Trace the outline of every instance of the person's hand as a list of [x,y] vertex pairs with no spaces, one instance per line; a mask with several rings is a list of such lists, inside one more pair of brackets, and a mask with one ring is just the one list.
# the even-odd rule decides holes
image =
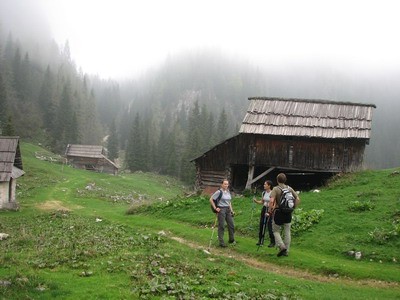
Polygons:
[[218,213],[219,213],[221,209],[218,207],[214,210]]
[[253,202],[257,203],[257,202],[256,198],[253,198]]

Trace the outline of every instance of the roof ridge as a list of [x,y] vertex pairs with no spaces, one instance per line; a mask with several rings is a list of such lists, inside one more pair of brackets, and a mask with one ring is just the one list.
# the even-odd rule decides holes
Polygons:
[[291,98],[271,97],[249,97],[248,99],[249,101],[254,100],[276,101],[300,102],[313,103],[327,104],[342,105],[361,106],[365,106],[377,108],[375,104],[359,103],[358,103],[346,101],[338,101],[323,99],[315,99],[295,98]]

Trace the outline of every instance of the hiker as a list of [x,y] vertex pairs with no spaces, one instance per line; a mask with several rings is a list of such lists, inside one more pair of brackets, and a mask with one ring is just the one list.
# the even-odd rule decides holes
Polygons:
[[[294,205],[293,209],[297,207],[300,203],[300,199],[296,192],[290,187],[285,184],[287,179],[285,173],[279,173],[277,176],[277,181],[278,185],[273,188],[270,195],[271,207],[268,212],[273,215],[272,227],[276,245],[279,249],[277,256],[288,256],[291,240],[291,228],[292,212],[283,212],[283,208],[280,210],[279,204],[283,191],[281,190],[288,188],[294,198]],[[281,233],[283,229],[284,235],[284,241],[282,240]]]
[[262,194],[262,200],[252,199],[255,203],[263,205],[261,211],[259,227],[259,238],[257,246],[262,246],[264,242],[265,230],[265,226],[267,226],[269,235],[270,243],[267,247],[271,248],[275,246],[275,240],[274,235],[272,229],[272,216],[268,212],[270,201],[270,196],[273,185],[272,181],[268,180],[264,182],[264,190]]
[[[212,207],[217,214],[218,222],[218,238],[220,247],[226,247],[224,240],[224,233],[225,221],[226,221],[228,229],[229,236],[229,240],[228,240],[230,244],[235,244],[234,233],[234,223],[233,219],[234,213],[231,202],[232,197],[228,188],[229,186],[229,181],[226,179],[224,179],[221,184],[220,189],[213,193],[213,194],[210,198],[210,203]],[[214,200],[218,199],[220,198],[216,206]]]

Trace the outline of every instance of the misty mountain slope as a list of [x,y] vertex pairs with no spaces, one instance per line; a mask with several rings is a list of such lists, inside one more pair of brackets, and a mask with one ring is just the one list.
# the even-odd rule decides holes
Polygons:
[[205,105],[211,111],[218,113],[223,109],[227,110],[230,121],[234,124],[242,120],[246,108],[248,95],[262,95],[265,91],[265,82],[257,73],[257,68],[246,63],[225,58],[220,54],[207,52],[193,54],[189,53],[167,59],[164,64],[157,69],[149,72],[134,82],[127,82],[121,83],[121,96],[125,102],[130,104],[139,111],[158,106],[166,113],[174,113],[178,110],[182,110],[187,113],[195,101],[199,101],[200,106]]
[[216,52],[205,52],[201,53],[189,53],[179,56],[171,57],[161,66],[135,81],[121,83],[121,100],[133,110],[144,111],[150,111],[156,115],[168,115],[177,116],[183,112],[188,114],[194,102],[198,101],[200,106],[205,105],[210,111],[219,112],[222,108],[226,110],[231,128],[231,133],[235,133],[235,127],[240,125],[248,105],[247,98],[255,96],[316,99],[374,104],[378,107],[374,111],[371,140],[366,149],[365,165],[369,168],[384,168],[397,166],[400,161],[400,150],[399,139],[394,138],[397,129],[400,125],[400,120],[396,116],[400,109],[400,86],[396,82],[398,71],[394,70],[369,73],[363,73],[359,70],[338,66],[321,65],[311,66],[309,64],[295,63],[279,66],[259,68],[246,62],[224,57]]
[[[139,152],[154,153],[153,157],[142,158],[151,162],[153,171],[165,170],[167,164],[176,171],[168,173],[176,175],[182,164],[199,153],[236,133],[247,109],[249,96],[321,99],[375,104],[377,108],[374,112],[370,144],[366,149],[365,165],[369,168],[386,168],[398,166],[400,161],[400,140],[397,133],[400,123],[398,116],[400,109],[400,72],[397,68],[383,69],[378,66],[374,69],[360,65],[329,64],[318,59],[307,61],[269,61],[259,65],[246,58],[226,54],[219,50],[212,49],[187,51],[169,56],[163,63],[140,76],[123,81],[105,80],[78,69],[71,57],[68,42],[62,47],[57,46],[51,36],[51,29],[33,5],[8,0],[0,2],[0,41],[0,96],[0,107],[6,107],[0,114],[0,130],[4,128],[9,115],[14,122],[15,134],[22,137],[49,144],[55,151],[62,152],[66,143],[74,142],[88,144],[106,143],[103,137],[109,135],[114,121],[116,125],[119,150],[127,151],[128,139],[132,139],[134,118],[139,115],[141,135],[146,144],[140,147]],[[200,128],[202,132],[189,133]]]

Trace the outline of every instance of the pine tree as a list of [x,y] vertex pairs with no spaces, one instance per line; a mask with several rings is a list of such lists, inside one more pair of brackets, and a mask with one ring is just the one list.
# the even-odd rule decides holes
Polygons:
[[200,110],[198,105],[198,101],[196,101],[194,106],[189,117],[189,123],[186,142],[185,150],[182,156],[181,167],[181,179],[187,182],[193,182],[195,174],[195,169],[193,164],[191,164],[190,160],[200,154],[201,144],[201,127],[200,125],[201,121],[200,114]]
[[86,76],[83,78],[83,82],[80,88],[81,88],[81,92],[78,98],[80,101],[80,111],[79,120],[81,136],[82,141],[86,144],[98,144],[101,139],[101,126],[98,119],[98,115],[97,111],[96,100],[93,89],[91,89],[89,93],[88,80]]
[[160,136],[158,140],[157,146],[157,150],[155,154],[155,159],[156,171],[160,172],[162,174],[167,174],[167,161],[166,157],[170,156],[169,155],[169,150],[170,152],[168,145],[170,141],[169,130],[169,120],[168,115],[161,125],[161,131]]
[[214,114],[210,111],[207,120],[207,132],[209,133],[208,138],[207,145],[207,149],[209,149],[213,147],[217,144],[216,129],[215,127],[216,125]]
[[143,171],[147,172],[152,169],[151,154],[150,140],[151,118],[147,116],[142,125],[140,128],[142,135],[142,142],[140,146],[140,169]]
[[140,117],[138,113],[137,113],[133,122],[131,131],[130,136],[128,141],[128,145],[126,153],[126,158],[127,168],[133,172],[136,171],[142,170],[143,163],[142,158],[141,152],[142,138],[142,133],[140,130]]
[[10,32],[7,38],[6,44],[4,52],[4,57],[6,62],[10,62],[11,63],[13,59],[15,53],[14,50],[15,47],[13,39],[11,32]]
[[41,112],[43,123],[43,127],[47,132],[51,133],[54,127],[55,123],[55,106],[54,99],[55,95],[54,78],[49,66],[48,66],[45,73],[43,81],[41,87],[38,99],[38,105]]
[[168,148],[168,154],[166,164],[167,162],[167,174],[174,176],[178,178],[181,176],[181,158],[184,152],[184,144],[185,146],[184,138],[184,134],[180,125],[179,121],[177,121],[169,135],[167,144]]
[[118,141],[118,137],[115,122],[115,120],[113,120],[110,127],[110,130],[107,143],[108,153],[108,157],[110,160],[115,161],[116,158],[118,158],[118,146],[119,142]]
[[228,124],[227,115],[225,109],[223,109],[220,114],[217,126],[217,135],[216,133],[217,138],[217,142],[221,142],[226,139],[228,138]]
[[17,92],[17,94],[20,101],[22,98],[22,94],[21,92],[23,88],[23,81],[22,83],[23,77],[22,73],[21,60],[21,56],[20,49],[18,46],[15,51],[14,57],[12,63],[12,70],[14,82],[14,87]]
[[20,96],[20,99],[25,103],[31,100],[33,94],[32,79],[31,65],[29,55],[30,54],[26,53],[23,60],[21,61],[19,77],[18,82],[19,82],[19,86],[17,91]]
[[1,130],[5,125],[7,121],[7,114],[8,110],[7,99],[6,88],[4,83],[3,76],[1,70],[0,71],[0,133],[1,135]]
[[13,136],[15,135],[15,131],[12,118],[11,115],[9,115],[7,121],[7,122],[4,127],[4,129],[2,135],[7,136]]
[[69,81],[64,84],[63,90],[60,102],[57,113],[57,120],[55,125],[54,136],[53,135],[55,151],[62,153],[62,152],[67,144],[68,144],[73,142],[68,140],[72,135],[71,131],[74,129],[69,124],[73,121],[72,98],[71,89],[71,85]]

